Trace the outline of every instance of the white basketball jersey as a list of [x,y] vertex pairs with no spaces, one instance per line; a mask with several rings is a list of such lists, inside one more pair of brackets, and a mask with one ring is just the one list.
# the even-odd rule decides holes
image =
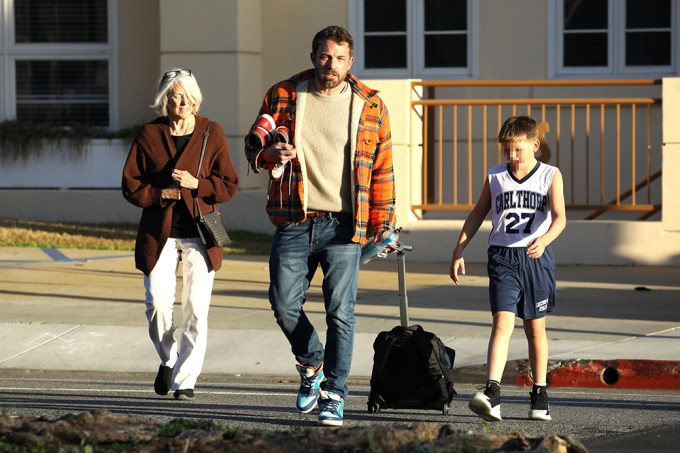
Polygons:
[[552,221],[551,212],[550,187],[557,168],[543,163],[538,162],[532,171],[520,181],[511,172],[508,164],[497,165],[489,169],[488,176],[491,197],[492,229],[489,239],[489,245],[509,247],[526,247],[531,240],[546,233]]

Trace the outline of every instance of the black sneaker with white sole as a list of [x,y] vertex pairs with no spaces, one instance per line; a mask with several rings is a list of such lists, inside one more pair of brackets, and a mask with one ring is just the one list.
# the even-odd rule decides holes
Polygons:
[[496,381],[490,382],[484,387],[484,391],[475,393],[468,405],[470,410],[487,421],[501,421],[500,392],[500,386]]
[[549,412],[549,399],[545,386],[534,386],[533,390],[530,392],[531,402],[529,413],[528,415],[529,419],[536,420],[550,421],[552,418]]

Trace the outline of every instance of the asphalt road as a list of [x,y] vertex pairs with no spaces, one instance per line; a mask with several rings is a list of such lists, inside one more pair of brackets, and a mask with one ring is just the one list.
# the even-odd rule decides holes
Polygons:
[[[176,418],[210,419],[233,428],[264,430],[280,430],[312,428],[316,425],[316,414],[303,415],[294,411],[293,406],[298,385],[293,376],[280,377],[212,375],[202,376],[196,389],[197,398],[188,402],[155,395],[152,387],[153,375],[138,373],[133,374],[3,371],[0,380],[0,407],[4,415],[19,416],[39,416],[55,419],[64,415],[99,409],[153,418],[166,422]],[[467,401],[475,390],[472,386],[456,386],[459,394],[453,401],[449,416],[433,411],[384,410],[377,414],[368,414],[366,404],[369,388],[365,379],[350,382],[352,393],[346,400],[345,427],[419,422],[452,424],[456,429],[483,432],[518,432],[538,437],[553,433],[570,434],[581,441],[592,452],[677,452],[680,437],[680,392],[626,390],[550,389],[552,422],[527,421],[528,389],[511,386],[504,386],[502,404],[503,422],[486,423],[467,410]]]

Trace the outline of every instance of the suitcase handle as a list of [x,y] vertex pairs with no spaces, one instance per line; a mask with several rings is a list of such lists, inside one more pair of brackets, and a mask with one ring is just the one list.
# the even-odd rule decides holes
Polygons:
[[409,252],[413,250],[413,246],[404,244],[402,242],[398,241],[396,243],[387,245],[386,248],[391,249],[395,251],[400,254],[403,254],[403,252]]
[[410,323],[408,311],[408,299],[405,278],[406,271],[405,268],[405,252],[409,252],[413,250],[413,245],[407,245],[397,240],[395,243],[387,245],[386,250],[389,249],[396,251],[398,264],[399,299],[400,321],[401,326],[406,328],[409,327]]
[[407,245],[397,242],[394,247],[397,251],[398,271],[399,293],[400,322],[402,327],[409,327],[410,323],[408,311],[408,299],[405,278],[406,273],[405,260],[405,256],[404,252],[413,250],[413,246]]

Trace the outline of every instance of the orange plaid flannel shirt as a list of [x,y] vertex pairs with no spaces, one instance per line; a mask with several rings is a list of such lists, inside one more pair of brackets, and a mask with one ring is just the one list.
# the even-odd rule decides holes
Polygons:
[[[377,91],[369,88],[349,73],[347,79],[351,86],[354,94],[359,96],[364,102],[356,136],[353,174],[355,185],[355,233],[352,241],[362,243],[367,240],[367,230],[372,232],[395,228],[395,196],[391,133],[387,107],[377,95]],[[266,210],[273,223],[300,222],[306,220],[306,209],[303,205],[305,186],[299,161],[294,159],[285,176],[278,181],[270,180]],[[314,75],[313,70],[309,69],[275,85],[267,91],[258,115],[266,113],[273,117],[277,125],[287,126],[295,136],[296,88],[301,82],[312,79]],[[265,163],[260,156],[262,149],[252,147],[245,141],[245,154],[254,172],[259,173],[260,168],[271,170],[273,165]]]

